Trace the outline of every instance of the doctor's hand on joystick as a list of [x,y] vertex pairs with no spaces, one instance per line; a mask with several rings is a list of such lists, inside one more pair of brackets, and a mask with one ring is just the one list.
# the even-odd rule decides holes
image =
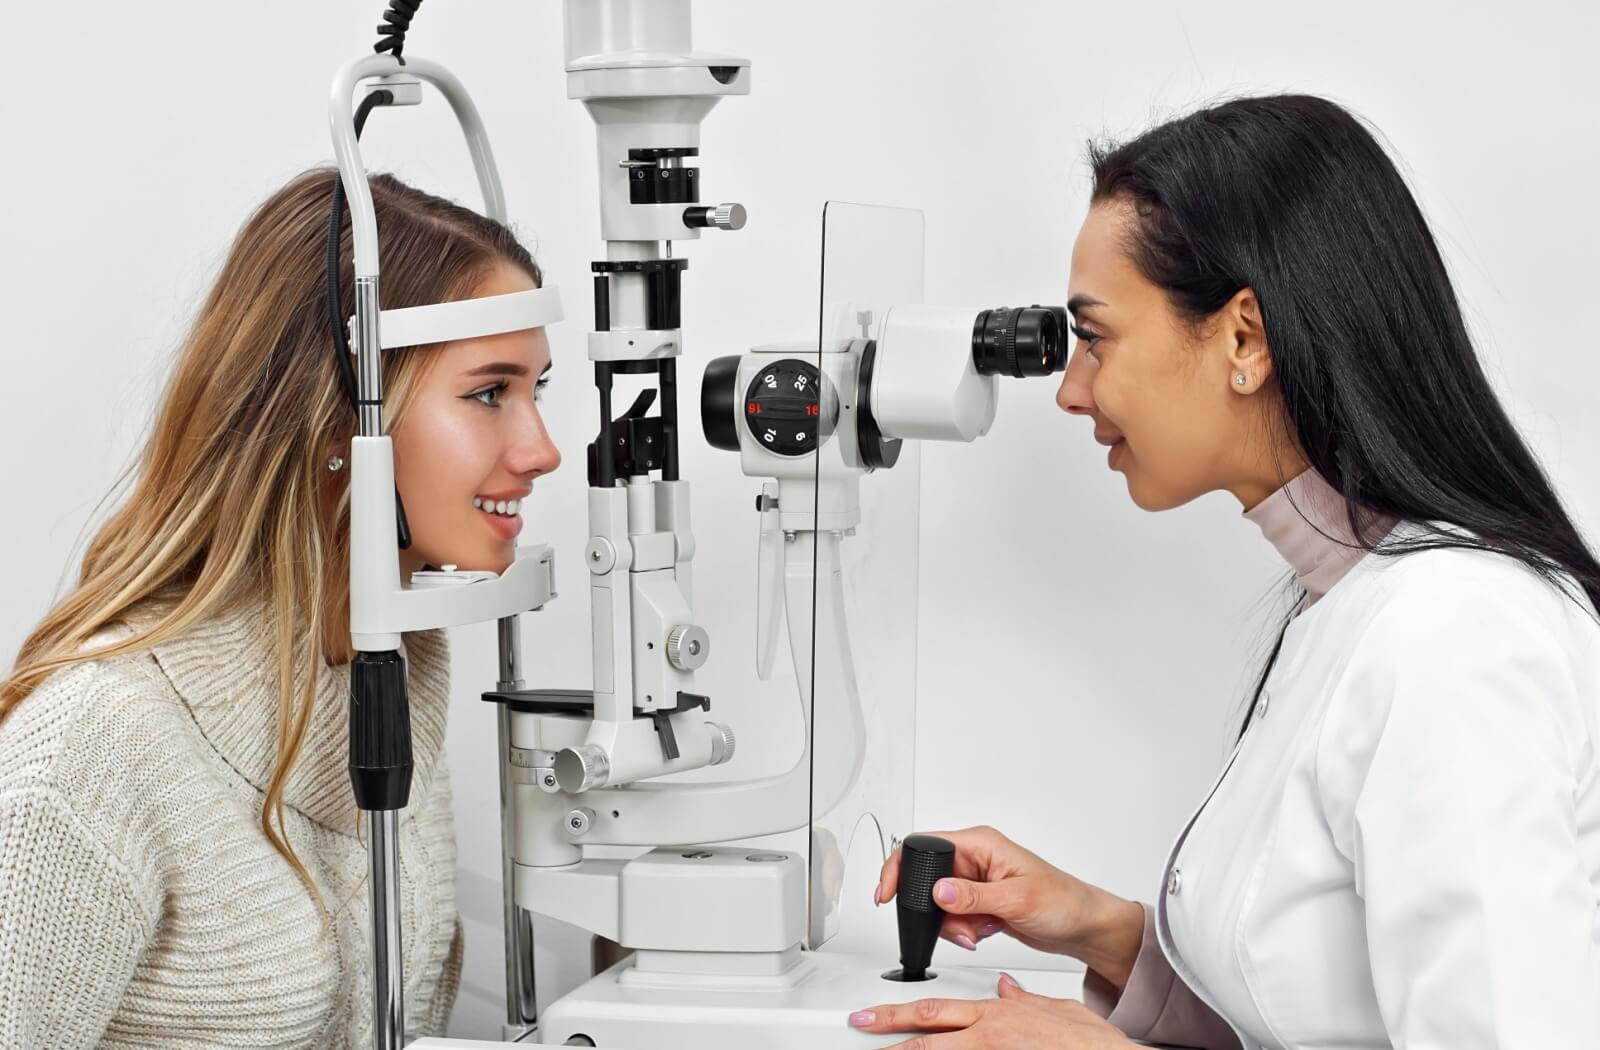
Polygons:
[[945,914],[934,897],[934,886],[952,874],[955,848],[949,840],[929,835],[913,835],[906,839],[897,853],[900,858],[900,877],[896,900],[901,968],[884,975],[886,979],[911,983],[930,980],[938,976],[928,970]]
[[[941,936],[971,950],[981,938],[1003,931],[1034,948],[1080,958],[1119,989],[1125,986],[1144,937],[1144,908],[1074,878],[986,826],[958,832],[909,836],[884,865],[875,894],[877,904],[895,898],[899,913],[902,969],[884,975],[888,980],[929,981],[937,976],[927,970],[936,928]],[[1045,997],[1026,991],[1011,975],[1001,974],[992,999],[933,998],[873,1006],[853,1012],[847,1020],[852,1027],[869,1034],[941,1032],[935,1039],[896,1044],[891,1050],[934,1045],[959,1050],[1007,1047],[1118,1050],[1134,1046],[1124,1033],[1078,1001]],[[938,984],[922,986],[937,993]]]
[[[1083,881],[1041,859],[989,826],[936,834],[953,847],[950,874],[933,882],[931,900],[944,913],[939,936],[971,951],[984,939],[1002,932],[1037,950],[1078,958],[1120,988],[1125,983],[1144,938],[1144,908]],[[884,863],[874,898],[878,905],[893,900],[911,885],[907,847],[918,840],[935,836],[913,836]]]

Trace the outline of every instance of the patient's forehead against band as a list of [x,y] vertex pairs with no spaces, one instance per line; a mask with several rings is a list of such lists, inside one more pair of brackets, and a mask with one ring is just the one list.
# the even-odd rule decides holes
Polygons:
[[531,289],[499,295],[380,311],[378,327],[380,350],[455,341],[539,328],[564,318],[558,288]]

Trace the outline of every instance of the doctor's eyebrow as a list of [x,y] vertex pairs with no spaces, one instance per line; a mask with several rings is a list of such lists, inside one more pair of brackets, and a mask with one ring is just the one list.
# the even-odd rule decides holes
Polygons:
[[1080,309],[1084,307],[1108,305],[1104,302],[1086,294],[1079,294],[1071,297],[1065,306],[1069,313],[1076,317]]

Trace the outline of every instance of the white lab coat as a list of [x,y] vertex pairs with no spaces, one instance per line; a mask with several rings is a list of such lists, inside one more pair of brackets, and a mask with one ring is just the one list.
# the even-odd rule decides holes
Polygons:
[[1588,611],[1509,557],[1445,549],[1389,558],[1368,556],[1290,625],[1258,712],[1214,788],[1172,848],[1156,912],[1156,931],[1167,960],[1187,986],[1233,1026],[1243,1047],[1457,1050],[1600,1050],[1600,630]]

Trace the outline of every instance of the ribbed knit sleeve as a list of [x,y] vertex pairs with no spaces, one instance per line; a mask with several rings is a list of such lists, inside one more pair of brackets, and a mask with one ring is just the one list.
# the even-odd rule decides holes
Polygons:
[[35,789],[0,793],[0,1046],[10,1050],[91,1048],[99,1045],[105,1027],[121,1003],[155,927],[155,917],[142,908],[132,873],[51,790]]

